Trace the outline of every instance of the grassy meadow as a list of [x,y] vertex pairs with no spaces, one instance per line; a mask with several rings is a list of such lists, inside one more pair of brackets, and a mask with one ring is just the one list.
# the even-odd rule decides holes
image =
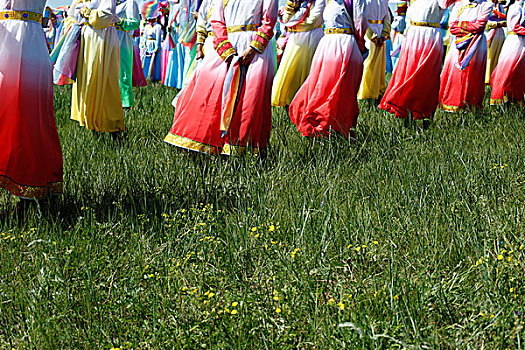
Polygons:
[[163,139],[172,124],[174,90],[156,84],[136,91],[137,106],[126,112],[127,133],[117,140],[87,131],[69,119],[70,88],[56,88],[56,114],[64,155],[65,191],[56,208],[46,206],[33,210],[22,223],[10,215],[17,201],[3,190],[0,195],[0,205],[4,213],[0,229],[0,349],[156,349],[161,348],[300,349],[525,349],[525,109],[486,109],[484,113],[438,113],[429,130],[407,126],[366,102],[362,104],[356,140],[301,138],[283,110],[274,109],[271,145],[266,162],[251,156],[229,158],[199,155],[164,144]]

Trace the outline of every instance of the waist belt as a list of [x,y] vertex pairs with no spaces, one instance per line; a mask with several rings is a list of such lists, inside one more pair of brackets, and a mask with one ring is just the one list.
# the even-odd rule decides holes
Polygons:
[[373,24],[383,24],[383,20],[368,20],[368,23]]
[[306,32],[311,31],[318,28],[321,28],[321,26],[310,29],[306,28],[294,27],[288,28],[288,31],[291,32]]
[[35,22],[42,23],[42,18],[43,18],[42,14],[33,12],[25,11],[0,11],[0,20],[14,20],[31,21]]
[[510,31],[506,34],[511,35],[519,35],[517,33],[513,31]]
[[[257,31],[260,25],[252,24],[247,24],[245,25],[233,26],[227,27],[227,33],[244,32],[246,32]],[[208,32],[208,36],[214,36],[214,32]]]
[[411,21],[411,25],[414,26],[430,27],[435,28],[439,28],[440,26],[440,24],[439,23],[421,22],[417,22]]
[[350,28],[328,28],[324,30],[326,34],[347,34],[352,35],[354,34],[352,29]]

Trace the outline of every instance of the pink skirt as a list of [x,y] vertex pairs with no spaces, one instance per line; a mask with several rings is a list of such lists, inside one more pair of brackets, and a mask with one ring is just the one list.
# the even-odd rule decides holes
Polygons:
[[491,82],[492,91],[491,96],[491,104],[496,105],[500,105],[508,101],[524,104],[525,86],[525,36],[511,34],[507,38],[503,46],[498,63],[492,75]]
[[132,85],[135,87],[143,87],[147,85],[147,83],[142,67],[142,65],[140,57],[140,51],[137,44],[133,40],[133,64],[132,81]]
[[482,109],[482,106],[485,93],[485,80],[484,73],[486,68],[487,52],[487,41],[483,34],[480,44],[471,60],[469,65],[463,70],[456,67],[458,60],[459,51],[453,43],[453,39],[451,36],[451,46],[445,61],[444,67],[441,76],[441,83],[439,97],[440,104],[443,109],[447,111],[457,111],[463,109]]
[[290,117],[300,133],[304,136],[327,136],[333,131],[347,137],[356,126],[359,109],[357,101],[357,95],[360,86],[363,69],[363,59],[353,35],[343,34],[327,34],[321,40],[313,59],[309,76],[294,98],[290,106]]
[[408,30],[401,52],[400,57],[379,108],[393,114],[397,118],[406,119],[411,111],[413,119],[431,119],[438,105],[441,65],[444,52],[441,30],[437,28],[413,26]]

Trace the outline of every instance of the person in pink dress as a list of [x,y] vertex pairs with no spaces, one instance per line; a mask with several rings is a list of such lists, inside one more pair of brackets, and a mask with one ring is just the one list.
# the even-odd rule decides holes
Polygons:
[[508,36],[504,44],[495,70],[492,75],[491,84],[492,88],[491,97],[491,105],[501,105],[507,102],[511,102],[518,103],[525,107],[525,0],[520,0],[510,6],[507,14]]
[[359,112],[357,97],[363,71],[363,54],[366,50],[364,38],[368,25],[368,19],[365,12],[365,7],[369,10],[373,10],[374,5],[381,9],[382,3],[364,0],[333,0],[328,2],[323,14],[325,25],[325,35],[321,40],[313,59],[310,74],[294,98],[290,106],[290,118],[297,128],[301,135],[311,137],[325,137],[335,132],[347,137],[352,134],[356,126]]
[[408,27],[403,45],[400,54],[400,58],[385,94],[381,101],[379,108],[393,114],[396,118],[409,119],[422,119],[431,120],[438,106],[441,67],[443,59],[444,51],[442,32],[440,28],[440,22],[447,8],[454,3],[454,0],[430,0],[426,1],[413,1],[407,9],[407,21]]
[[[192,75],[189,83],[183,89],[177,102],[173,125],[164,141],[176,146],[204,153],[233,155],[250,151],[256,154],[264,154],[268,145],[271,128],[271,96],[272,80],[275,73],[275,62],[273,46],[269,45],[277,18],[277,0],[213,0],[210,21],[213,31],[213,44],[216,52],[206,54]],[[230,80],[233,75],[236,79]]]
[[0,106],[0,186],[16,196],[27,199],[41,199],[48,196],[62,193],[63,179],[63,163],[61,147],[55,120],[53,102],[53,82],[52,67],[41,21],[46,0],[0,0],[0,95],[2,99]]
[[441,83],[439,97],[441,107],[446,111],[458,111],[464,109],[482,109],[485,90],[485,74],[487,55],[487,41],[484,33],[485,27],[492,12],[493,2],[482,0],[461,0],[456,2],[451,12],[449,21],[450,25],[450,48],[446,58],[441,77]]

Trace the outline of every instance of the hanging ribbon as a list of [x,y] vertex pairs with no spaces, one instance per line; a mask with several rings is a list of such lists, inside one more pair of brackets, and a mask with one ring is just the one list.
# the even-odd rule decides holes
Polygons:
[[241,93],[245,82],[247,67],[240,64],[240,56],[234,56],[229,67],[224,84],[222,98],[222,110],[220,128],[223,132],[222,136],[224,137],[228,131],[234,114],[238,105]]

